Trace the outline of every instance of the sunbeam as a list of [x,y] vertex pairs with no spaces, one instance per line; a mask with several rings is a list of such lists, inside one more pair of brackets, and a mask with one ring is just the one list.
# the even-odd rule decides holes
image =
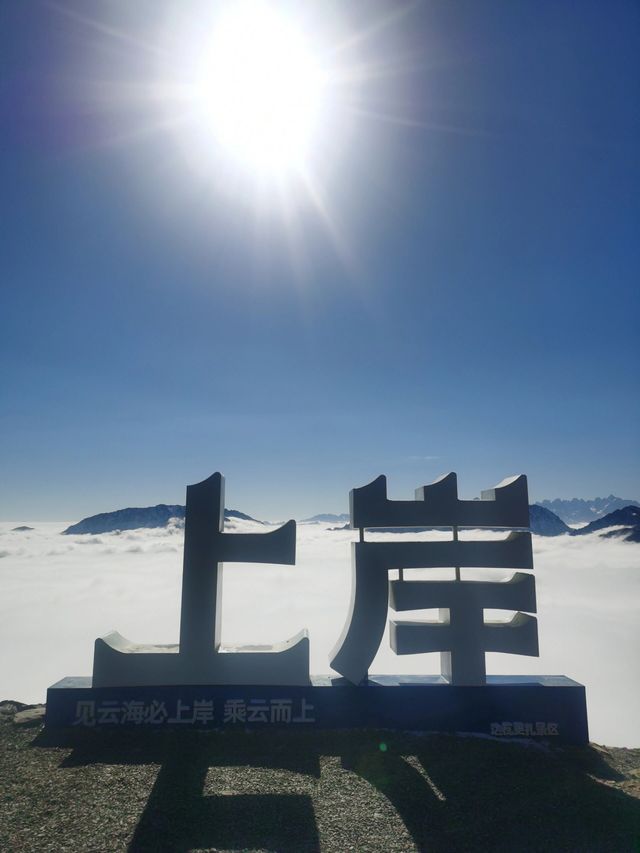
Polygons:
[[416,58],[391,47],[383,52],[371,43],[415,8],[413,2],[356,28],[334,6],[299,6],[262,0],[241,0],[237,2],[168,4],[156,20],[147,20],[134,9],[119,17],[118,27],[55,2],[49,7],[94,34],[100,49],[82,58],[86,67],[65,83],[69,95],[101,123],[101,133],[90,141],[93,146],[135,147],[150,140],[173,156],[174,167],[163,175],[163,182],[175,181],[175,196],[190,194],[199,182],[218,210],[220,202],[252,209],[256,222],[263,218],[278,222],[289,252],[292,267],[305,277],[305,229],[299,220],[302,210],[316,218],[342,265],[354,272],[356,256],[344,211],[338,216],[336,190],[340,190],[340,173],[367,148],[358,137],[357,125],[364,120],[405,123],[402,115],[393,118],[383,109],[375,115],[366,107],[384,80],[398,91],[403,75],[415,70]]

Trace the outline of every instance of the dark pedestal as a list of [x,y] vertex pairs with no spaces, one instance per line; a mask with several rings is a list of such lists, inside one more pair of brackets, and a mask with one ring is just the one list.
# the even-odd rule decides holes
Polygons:
[[377,728],[424,732],[459,733],[505,737],[547,738],[557,742],[579,744],[588,743],[585,687],[564,676],[489,676],[485,686],[452,686],[437,676],[371,676],[366,684],[355,686],[340,678],[312,677],[310,685],[301,687],[255,686],[179,686],[92,688],[90,677],[65,678],[48,689],[45,725],[50,728],[69,727],[138,727],[146,730],[170,727],[182,729],[229,728]]

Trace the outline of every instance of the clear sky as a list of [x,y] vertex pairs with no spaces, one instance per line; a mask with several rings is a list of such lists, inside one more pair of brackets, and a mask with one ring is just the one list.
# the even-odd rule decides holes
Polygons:
[[639,298],[640,212],[640,8],[636,2],[532,0],[286,4],[328,75],[304,181],[298,172],[277,180],[252,173],[185,113],[181,91],[221,6],[212,2],[24,0],[0,5],[1,413],[0,519],[70,519],[131,505],[184,501],[184,486],[220,469],[227,477],[227,504],[263,518],[303,517],[316,512],[346,510],[348,490],[386,472],[392,497],[407,497],[443,472],[457,470],[463,497],[473,497],[511,473],[528,473],[532,499],[609,494],[640,498]]

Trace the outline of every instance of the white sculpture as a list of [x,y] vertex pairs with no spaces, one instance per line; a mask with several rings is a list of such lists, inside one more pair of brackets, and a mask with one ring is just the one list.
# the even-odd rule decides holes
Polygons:
[[[534,617],[518,612],[509,623],[484,623],[483,608],[536,611],[534,576],[518,572],[505,582],[460,581],[459,567],[485,567],[519,569],[533,569],[530,532],[512,532],[506,539],[486,541],[458,541],[458,527],[525,528],[529,526],[527,482],[524,476],[510,478],[483,493],[480,501],[459,501],[456,475],[452,472],[432,484],[416,490],[415,501],[389,501],[386,496],[386,478],[381,476],[366,486],[350,491],[351,526],[360,529],[360,541],[352,544],[352,595],[349,617],[331,657],[331,667],[356,684],[366,681],[369,667],[379,647],[386,624],[388,605],[397,611],[433,608],[440,609],[440,622],[390,622],[390,644],[397,654],[441,651],[441,673],[451,684],[478,685],[486,683],[485,652],[492,651],[538,656],[537,621]],[[364,528],[397,527],[453,527],[453,541],[405,542],[364,542]],[[456,567],[455,581],[388,581],[389,569]]]
[[[352,544],[353,579],[350,615],[330,660],[332,668],[356,685],[365,681],[383,635],[389,605],[396,611],[435,608],[441,613],[439,622],[390,622],[390,644],[397,654],[441,651],[441,674],[453,685],[480,685],[486,682],[485,651],[538,655],[537,623],[534,617],[518,611],[510,622],[484,622],[484,608],[536,612],[534,576],[517,571],[508,581],[495,582],[460,580],[460,567],[533,569],[530,532],[513,532],[503,540],[459,541],[458,527],[528,528],[529,518],[526,476],[514,477],[483,493],[480,501],[459,501],[456,475],[452,473],[416,491],[416,501],[388,501],[385,476],[350,492],[351,527],[360,528],[360,541]],[[222,563],[236,561],[295,564],[295,520],[267,534],[224,534],[224,478],[218,472],[205,481],[187,487],[181,616],[179,645],[136,645],[115,632],[95,641],[93,687],[160,685],[309,685],[309,640],[305,629],[283,643],[267,646],[222,647],[221,642]],[[364,541],[365,528],[452,526],[452,541]],[[403,569],[455,566],[457,579],[450,581],[403,580]],[[388,581],[390,569],[401,569],[399,580]]]
[[115,632],[95,641],[93,687],[196,684],[309,685],[309,641],[306,629],[283,643],[266,646],[223,647],[220,641],[221,621],[222,563],[226,562],[295,563],[296,522],[292,520],[268,534],[232,534],[223,532],[224,512],[224,478],[219,472],[204,481],[187,487],[180,637],[180,645],[141,645],[132,643]]

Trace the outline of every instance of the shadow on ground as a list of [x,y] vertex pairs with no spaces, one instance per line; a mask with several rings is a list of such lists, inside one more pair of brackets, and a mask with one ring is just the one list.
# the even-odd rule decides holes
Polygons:
[[604,753],[592,747],[561,749],[461,737],[397,735],[384,732],[215,732],[40,732],[32,745],[40,749],[64,747],[67,751],[59,769],[104,766],[157,765],[159,769],[128,843],[128,851],[251,850],[296,851],[342,850],[499,851],[635,851],[640,833],[640,801],[623,790],[627,778]]

